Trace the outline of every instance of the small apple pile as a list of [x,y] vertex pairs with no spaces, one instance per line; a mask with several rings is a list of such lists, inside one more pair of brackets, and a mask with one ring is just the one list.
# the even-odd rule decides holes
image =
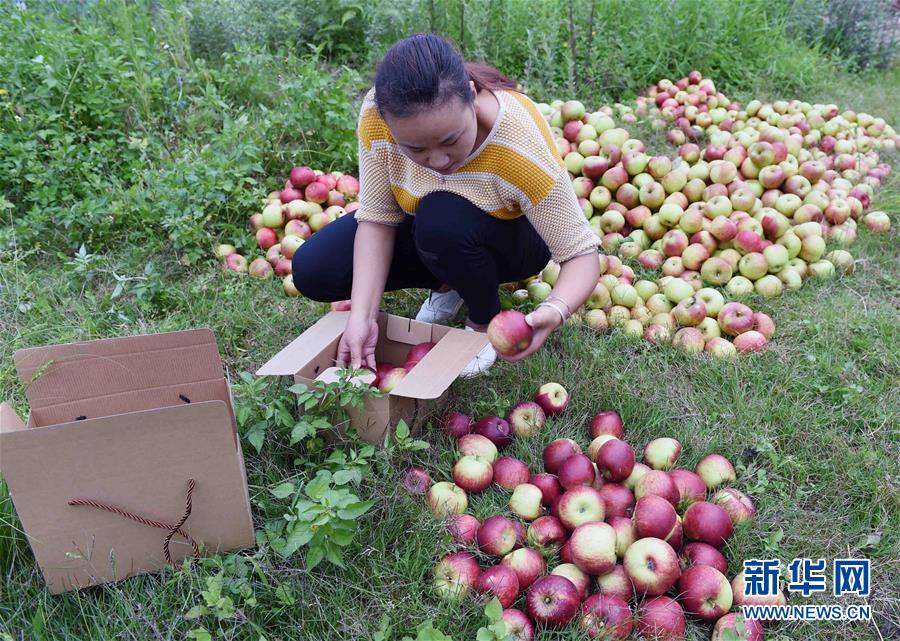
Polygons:
[[291,279],[292,258],[297,249],[314,233],[333,221],[358,207],[359,182],[354,176],[337,172],[326,173],[303,166],[292,168],[283,190],[271,192],[264,200],[262,212],[250,216],[248,224],[258,246],[266,254],[247,263],[247,259],[239,254],[233,245],[223,244],[216,247],[215,256],[223,260],[225,269],[248,274],[253,277],[267,279],[273,276],[281,277],[286,296],[295,297],[299,294]]
[[[728,614],[734,605],[786,603],[783,594],[767,599],[745,597],[742,573],[728,581],[724,548],[735,527],[754,518],[757,510],[749,497],[729,485],[737,479],[734,467],[725,457],[713,453],[702,458],[692,470],[676,467],[683,445],[671,437],[656,438],[645,445],[640,463],[632,446],[624,440],[623,420],[614,410],[596,414],[588,426],[589,445],[584,451],[574,439],[557,438],[543,448],[541,472],[533,471],[521,460],[497,455],[515,436],[531,436],[540,430],[546,414],[561,412],[569,400],[562,387],[550,383],[539,392],[535,402],[520,403],[510,411],[509,420],[489,416],[475,422],[455,411],[445,418],[444,429],[457,438],[461,457],[453,467],[453,481],[435,482],[427,492],[430,508],[445,521],[457,550],[441,558],[434,571],[434,586],[440,597],[454,601],[473,595],[483,599],[496,597],[505,609],[504,616],[515,639],[531,640],[537,627],[559,629],[574,624],[591,638],[626,639],[635,631],[642,638],[684,639],[687,614],[698,620],[716,622],[713,641],[735,629],[737,614]],[[470,497],[494,486],[509,492],[509,513],[491,515],[482,522],[467,512]],[[760,622],[744,621],[746,639],[764,639]],[[408,485],[421,492],[424,472],[410,470]]]
[[384,393],[390,393],[405,377],[436,345],[432,342],[423,342],[412,346],[407,353],[405,362],[401,367],[388,362],[376,362],[375,377],[370,386],[375,388]]

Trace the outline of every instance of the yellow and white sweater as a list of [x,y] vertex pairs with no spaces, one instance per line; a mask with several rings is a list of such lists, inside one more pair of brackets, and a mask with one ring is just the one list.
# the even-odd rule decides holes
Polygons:
[[355,214],[356,220],[392,225],[401,224],[406,213],[414,215],[421,198],[434,191],[446,191],[460,195],[491,215],[501,219],[510,219],[525,215],[547,244],[554,260],[561,263],[573,257],[596,250],[599,240],[585,218],[574,193],[569,175],[553,141],[548,125],[533,102],[525,95],[512,91],[494,91],[500,107],[494,127],[480,147],[452,174],[444,175],[416,163],[403,154],[377,110],[372,89],[365,97],[358,123],[360,182],[359,207]]

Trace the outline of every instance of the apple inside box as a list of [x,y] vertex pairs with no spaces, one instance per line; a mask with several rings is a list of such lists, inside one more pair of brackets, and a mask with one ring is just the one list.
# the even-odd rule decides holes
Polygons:
[[[351,426],[368,442],[377,443],[382,441],[388,429],[402,419],[412,427],[416,426],[432,402],[442,397],[463,369],[488,342],[486,334],[417,321],[381,312],[378,319],[379,335],[376,350],[376,361],[403,365],[412,346],[425,342],[432,342],[436,345],[427,353],[393,390],[381,398],[368,397],[361,412],[351,411]],[[330,312],[316,322],[258,370],[257,375],[293,376],[295,382],[311,385],[316,379],[327,380],[333,376],[339,342],[350,312]]]
[[9,404],[0,403],[0,468],[26,536],[50,590],[54,594],[158,570],[198,551],[211,553],[255,546],[243,457],[236,431],[230,389],[212,331],[200,329],[22,349],[13,356],[31,408],[24,423]]

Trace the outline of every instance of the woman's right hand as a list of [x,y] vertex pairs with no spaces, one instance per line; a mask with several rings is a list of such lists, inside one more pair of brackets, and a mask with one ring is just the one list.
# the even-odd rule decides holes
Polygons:
[[378,326],[375,319],[360,315],[356,316],[351,313],[344,332],[340,340],[338,350],[338,361],[352,369],[363,367],[369,368],[372,372],[376,372],[375,349],[378,337]]

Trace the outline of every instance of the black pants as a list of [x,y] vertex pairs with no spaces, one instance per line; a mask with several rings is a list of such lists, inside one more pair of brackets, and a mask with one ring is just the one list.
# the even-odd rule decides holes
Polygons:
[[[446,284],[459,293],[467,305],[470,319],[477,324],[487,323],[500,309],[498,288],[501,283],[520,280],[536,274],[545,266],[551,256],[547,245],[524,216],[508,221],[492,217],[462,197],[446,192],[433,192],[422,199],[414,217],[409,215],[399,227],[385,291],[409,288],[437,289]],[[316,301],[331,302],[350,298],[353,275],[353,248],[357,224],[352,213],[338,219],[313,235],[294,255],[292,265],[293,281],[301,294]]]

